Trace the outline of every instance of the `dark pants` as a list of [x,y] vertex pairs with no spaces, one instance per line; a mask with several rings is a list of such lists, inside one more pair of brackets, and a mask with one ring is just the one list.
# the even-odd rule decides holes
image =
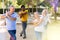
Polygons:
[[10,35],[10,40],[16,40],[16,30],[8,30],[8,31]]
[[25,38],[26,36],[26,34],[27,22],[22,22],[22,29],[23,29],[21,33],[21,36],[23,34]]

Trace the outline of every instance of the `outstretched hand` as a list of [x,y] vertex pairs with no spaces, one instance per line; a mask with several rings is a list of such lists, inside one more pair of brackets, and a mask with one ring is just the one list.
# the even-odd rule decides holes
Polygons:
[[6,11],[6,17],[10,17],[9,12]]

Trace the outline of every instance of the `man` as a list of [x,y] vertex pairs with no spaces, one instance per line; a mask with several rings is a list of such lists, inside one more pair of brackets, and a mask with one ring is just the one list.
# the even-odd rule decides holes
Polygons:
[[20,10],[19,15],[21,19],[22,23],[22,27],[23,29],[21,33],[20,34],[21,37],[23,33],[24,36],[23,37],[24,40],[26,37],[26,30],[27,24],[28,14],[28,10],[25,10],[25,6],[23,4],[21,7],[21,12]]
[[10,6],[9,9],[8,13],[6,10],[6,14],[2,15],[1,18],[4,19],[5,17],[6,21],[6,26],[8,31],[10,35],[10,40],[16,40],[16,25],[17,13],[13,11],[15,11],[15,10],[14,6]]

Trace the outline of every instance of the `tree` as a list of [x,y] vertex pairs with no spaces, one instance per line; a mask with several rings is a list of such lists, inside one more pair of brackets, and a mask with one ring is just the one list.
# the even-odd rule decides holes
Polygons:
[[20,6],[21,5],[27,5],[28,7],[28,11],[29,9],[30,4],[31,5],[32,0],[17,0],[17,4]]
[[56,21],[57,19],[56,10],[57,12],[58,2],[60,0],[52,0],[50,3],[53,8],[54,13],[54,17]]
[[[10,5],[13,3],[11,1],[5,0],[4,1],[4,6],[5,4],[7,9],[8,7]],[[0,0],[0,2],[3,2],[3,0]],[[9,5],[8,5],[8,4],[9,4]]]
[[17,4],[20,6],[21,5],[29,5],[31,1],[32,0],[17,0]]
[[0,0],[1,3],[3,1],[1,0]]
[[17,4],[20,6],[21,5],[23,0],[17,0]]
[[12,3],[11,1],[5,0],[4,3],[6,6],[7,9]]
[[36,11],[37,11],[37,7],[39,6],[37,6],[40,2],[40,0],[17,0],[17,4],[20,6],[21,5],[27,5],[29,10],[29,6],[32,6],[32,14],[33,12],[33,8],[36,7]]
[[44,0],[44,1],[37,5],[40,6],[41,5],[42,6],[51,8],[51,6],[49,2]]

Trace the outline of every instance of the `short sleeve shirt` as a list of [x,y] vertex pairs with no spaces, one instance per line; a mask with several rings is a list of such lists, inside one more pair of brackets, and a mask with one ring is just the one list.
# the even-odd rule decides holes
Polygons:
[[[6,18],[6,26],[8,30],[16,30],[16,21],[17,20],[13,21],[8,18]],[[15,12],[10,16],[13,18],[17,18],[17,16],[18,16],[16,12]]]
[[[21,21],[25,22],[23,21],[27,21],[28,17],[28,10],[24,10],[26,11],[21,11],[23,12],[27,12],[27,14],[23,15],[21,19],[20,17]],[[21,12],[20,10],[19,14],[23,14]]]

